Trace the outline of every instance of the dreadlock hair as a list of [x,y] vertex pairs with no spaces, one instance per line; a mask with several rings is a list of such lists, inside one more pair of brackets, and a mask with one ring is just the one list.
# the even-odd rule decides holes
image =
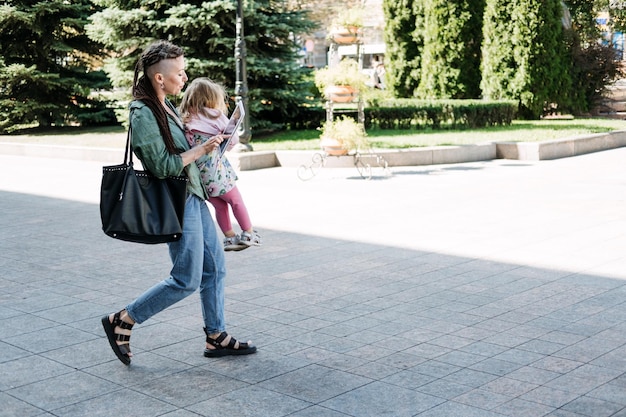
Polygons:
[[201,77],[195,79],[189,84],[184,93],[179,107],[182,119],[184,123],[189,122],[190,118],[195,115],[200,115],[212,119],[216,116],[207,111],[207,109],[216,109],[223,113],[227,113],[228,109],[225,101],[227,96],[226,90],[224,86],[205,77]]
[[[167,149],[170,154],[175,154],[179,153],[175,146],[171,131],[169,127],[166,111],[161,104],[150,80],[147,75],[147,69],[165,59],[174,59],[183,55],[183,49],[167,41],[162,40],[149,45],[143,52],[136,64],[132,89],[132,94],[134,99],[143,101],[152,111],[155,116],[160,131],[165,143]],[[144,74],[139,76],[140,71]]]

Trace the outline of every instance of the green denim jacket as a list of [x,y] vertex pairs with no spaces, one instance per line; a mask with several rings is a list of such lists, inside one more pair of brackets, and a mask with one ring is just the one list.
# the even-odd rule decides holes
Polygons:
[[[132,127],[131,143],[134,152],[141,162],[144,168],[158,178],[181,175],[184,170],[189,180],[187,191],[203,199],[207,199],[206,191],[202,183],[199,169],[195,163],[190,163],[184,168],[181,155],[171,155],[167,149],[158,127],[154,114],[146,104],[139,100],[133,100],[130,105],[130,123]],[[177,149],[181,152],[191,149],[183,130],[172,117],[168,117],[168,122]],[[166,99],[166,104],[178,114],[176,108]]]

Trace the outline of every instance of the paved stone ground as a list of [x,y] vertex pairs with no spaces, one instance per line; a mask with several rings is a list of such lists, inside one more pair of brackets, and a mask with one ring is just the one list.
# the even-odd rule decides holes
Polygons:
[[0,416],[152,416],[367,417],[626,416],[626,163],[626,148],[571,158],[543,162],[495,161],[454,165],[394,168],[391,177],[375,171],[372,180],[362,180],[354,169],[323,169],[310,182],[299,181],[294,170],[282,168],[242,172],[239,184],[265,245],[228,255],[227,319],[230,332],[241,339],[251,338],[260,349],[256,355],[208,360],[202,356],[203,338],[198,299],[194,295],[134,329],[132,343],[135,354],[131,367],[124,367],[111,352],[100,325],[100,317],[119,308],[168,273],[169,262],[165,246],[145,246],[115,241],[101,233],[97,206],[101,163],[0,156]]

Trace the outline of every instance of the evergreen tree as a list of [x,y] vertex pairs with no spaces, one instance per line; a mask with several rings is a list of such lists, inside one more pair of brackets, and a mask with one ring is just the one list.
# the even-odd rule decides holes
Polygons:
[[70,2],[61,0],[36,1],[28,0],[15,0],[0,5],[0,71],[0,131],[7,132],[17,127],[36,124],[42,128],[54,125],[110,123],[115,120],[113,111],[107,108],[107,102],[93,95],[95,90],[110,87],[105,73],[96,70],[100,49],[99,45],[89,40],[83,27],[88,23],[88,16],[94,11],[92,3],[88,0],[74,0]]
[[423,36],[424,16],[422,1],[404,0],[383,0],[383,9],[386,23],[384,31],[384,37],[386,45],[385,63],[386,73],[386,86],[395,97],[414,97],[419,84],[421,68],[421,55],[424,44]]
[[[98,0],[105,9],[92,17],[93,23],[88,29],[89,35],[107,46],[111,50],[117,52],[106,68],[116,86],[129,87],[135,63],[144,46],[156,39],[166,39],[184,48],[187,61],[187,73],[190,79],[202,76],[211,78],[224,84],[230,93],[234,91],[235,75],[236,0],[217,0],[209,2],[197,0],[182,3],[178,1],[118,0]],[[284,121],[298,116],[294,111],[305,101],[310,85],[305,82],[304,70],[300,69],[297,60],[300,47],[297,35],[310,31],[314,25],[306,18],[306,11],[289,9],[286,2],[281,0],[255,0],[244,3],[244,28],[247,53],[247,84],[252,126],[256,129],[279,127]]]
[[[618,56],[618,51],[612,43],[607,41],[606,34],[601,33],[600,26],[596,23],[596,19],[600,12],[609,12],[609,19],[602,27],[610,32],[623,31],[626,14],[626,3],[620,1],[600,0],[593,1],[583,0],[570,0],[564,5],[566,14],[570,18],[567,25],[566,38],[572,62],[571,71],[572,86],[571,93],[571,111],[575,114],[587,113],[601,102],[611,83],[625,75],[620,61],[622,57]],[[602,38],[604,42],[597,42]]]
[[607,9],[608,4],[604,4],[600,5],[600,3],[609,3],[608,0],[568,0],[564,2],[565,12],[570,18],[569,26],[576,28],[577,37],[584,42],[591,41],[596,41],[600,36],[599,28],[595,21],[601,11]]
[[543,114],[544,110],[552,106],[560,107],[567,106],[571,87],[570,63],[565,46],[564,31],[561,20],[563,11],[560,0],[516,0],[512,1],[494,0],[487,0],[485,16],[482,70],[482,83],[483,97],[491,99],[515,99],[520,101],[520,113],[522,117],[537,118]]
[[511,35],[515,26],[512,20],[512,9],[508,6],[508,2],[496,0],[487,0],[484,15],[482,56],[481,65],[481,88],[483,97],[487,99],[508,99],[513,97],[509,90],[509,85],[515,74],[516,66]]
[[480,62],[484,0],[424,0],[425,20],[423,39],[424,43],[421,62],[421,76],[417,93],[418,97],[426,99],[439,98],[451,98],[455,99],[470,98],[478,98],[480,94]]
[[614,32],[626,32],[626,2],[622,0],[564,0],[563,5],[566,9],[566,13],[570,16],[571,27],[575,30],[578,38],[580,38],[584,47],[588,43],[595,42],[601,37],[600,28],[596,20],[602,12],[608,12],[610,17],[608,22],[603,26],[607,27]]

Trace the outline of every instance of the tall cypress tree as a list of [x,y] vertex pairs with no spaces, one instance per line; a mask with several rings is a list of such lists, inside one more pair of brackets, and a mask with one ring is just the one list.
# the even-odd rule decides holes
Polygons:
[[417,95],[421,98],[427,99],[436,98],[478,98],[480,94],[480,62],[484,0],[425,0],[425,7],[424,46],[421,63],[421,75]]
[[385,64],[386,70],[386,86],[395,97],[413,97],[419,84],[421,63],[421,55],[424,43],[423,38],[424,13],[422,1],[404,0],[383,0],[383,10],[386,22],[384,33],[384,37],[386,44]]
[[0,131],[8,131],[20,125],[37,125],[44,128],[54,125],[111,123],[115,118],[113,111],[107,108],[107,103],[93,94],[95,90],[110,87],[106,75],[96,69],[101,47],[86,36],[84,27],[88,22],[89,15],[94,12],[93,4],[88,0],[75,0],[70,2],[61,0],[38,1],[15,0],[0,6]]
[[482,87],[484,97],[492,99],[515,99],[520,101],[520,115],[529,118],[539,118],[545,109],[554,104],[558,107],[567,105],[571,84],[569,69],[570,63],[566,49],[562,19],[563,11],[560,0],[488,0],[485,15],[482,72]]
[[[234,91],[235,81],[235,62],[234,53],[236,29],[236,0],[217,0],[213,1],[195,0],[182,3],[176,0],[155,2],[144,0],[98,0],[106,9],[92,17],[93,23],[88,29],[91,37],[103,43],[112,51],[117,52],[107,65],[107,69],[117,86],[129,87],[135,63],[144,46],[154,39],[168,39],[184,48],[188,64],[187,71],[189,78],[208,77],[224,84],[230,93]],[[283,0],[257,0],[244,3],[244,28],[247,51],[247,81],[252,126],[257,130],[279,125],[294,114],[294,110],[306,100],[309,86],[304,81],[303,70],[299,68],[297,58],[301,47],[297,41],[297,35],[309,32],[315,25],[306,18],[306,11],[289,9]]]
[[483,97],[487,99],[511,99],[513,94],[509,90],[509,85],[514,76],[516,69],[516,63],[513,48],[513,41],[511,37],[515,26],[512,17],[512,10],[507,1],[497,0],[487,0],[484,15],[482,56],[481,65],[481,88]]

